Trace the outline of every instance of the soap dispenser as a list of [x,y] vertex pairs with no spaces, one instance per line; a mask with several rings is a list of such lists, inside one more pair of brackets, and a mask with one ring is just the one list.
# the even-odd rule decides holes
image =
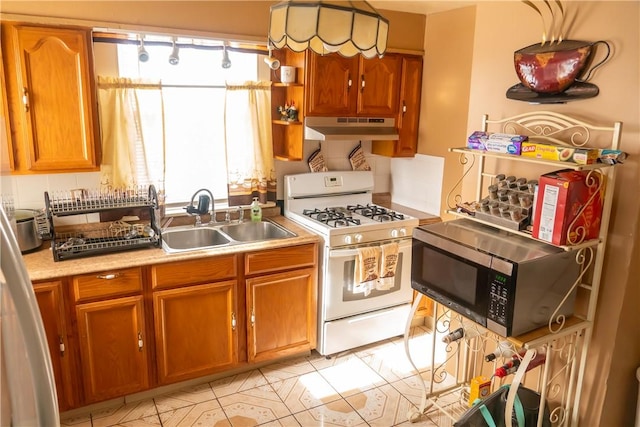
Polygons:
[[262,210],[259,204],[258,198],[254,197],[250,207],[251,222],[260,222],[262,219]]

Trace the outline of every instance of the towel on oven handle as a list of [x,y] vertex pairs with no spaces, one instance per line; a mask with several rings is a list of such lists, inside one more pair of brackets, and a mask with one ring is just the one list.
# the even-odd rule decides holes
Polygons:
[[378,262],[380,251],[379,247],[364,247],[362,248],[356,248],[357,252],[354,273],[354,282],[353,293],[364,293],[364,296],[368,296],[375,285],[379,277],[379,273]]
[[398,243],[394,242],[382,245],[381,244],[380,251],[381,254],[380,259],[380,270],[379,279],[376,285],[376,290],[389,290],[395,285],[395,275],[398,259]]

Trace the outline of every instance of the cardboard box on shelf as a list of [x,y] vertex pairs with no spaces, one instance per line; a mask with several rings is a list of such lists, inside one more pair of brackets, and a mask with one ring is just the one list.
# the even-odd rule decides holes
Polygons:
[[[601,222],[602,205],[604,197],[604,181],[600,184],[599,180],[605,178],[598,174],[590,174],[586,171],[560,170],[540,176],[533,219],[532,235],[536,238],[557,245],[569,245],[597,238],[599,234]],[[568,228],[575,219],[576,221],[570,229]],[[587,182],[588,175],[591,182]]]
[[559,146],[550,144],[531,142],[523,142],[521,146],[521,156],[526,157],[558,161],[573,162],[577,164],[584,165],[596,163],[598,158],[598,149]]

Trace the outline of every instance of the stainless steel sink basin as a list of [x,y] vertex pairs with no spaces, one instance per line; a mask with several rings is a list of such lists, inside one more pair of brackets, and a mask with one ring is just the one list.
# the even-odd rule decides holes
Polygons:
[[247,242],[295,237],[295,234],[276,224],[266,221],[259,222],[247,222],[236,224],[221,225],[220,230],[232,239],[239,242]]
[[162,245],[164,250],[170,253],[186,251],[190,250],[207,249],[225,245],[230,243],[230,240],[221,233],[217,229],[209,227],[197,227],[190,226],[182,227],[170,228],[162,232]]

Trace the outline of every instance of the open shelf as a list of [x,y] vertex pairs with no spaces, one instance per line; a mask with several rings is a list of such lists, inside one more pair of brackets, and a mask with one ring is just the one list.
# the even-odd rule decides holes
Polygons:
[[545,241],[534,238],[530,232],[523,230],[517,231],[508,227],[504,227],[498,224],[480,219],[477,218],[471,215],[453,210],[446,210],[447,213],[455,216],[472,220],[476,222],[509,232],[533,240],[563,249],[565,251],[573,251],[598,245],[601,241],[601,239],[596,239],[590,240],[574,245],[563,245],[557,246]]

